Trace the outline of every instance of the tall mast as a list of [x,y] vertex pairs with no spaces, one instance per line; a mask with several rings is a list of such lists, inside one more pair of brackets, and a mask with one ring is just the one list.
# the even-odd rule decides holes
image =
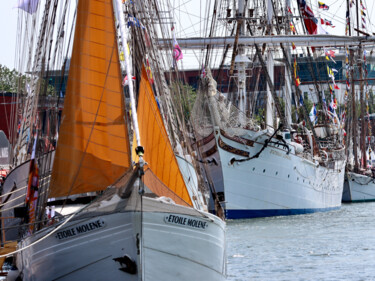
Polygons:
[[[361,45],[359,45],[358,54],[358,64],[357,62],[358,67],[360,83],[360,114],[361,124],[360,145],[360,149],[362,156],[361,158],[362,168],[367,168],[366,150],[365,139],[366,132],[365,128],[364,111],[365,108],[363,90],[364,86],[363,84],[363,80],[362,63],[361,58],[363,50]],[[360,30],[359,21],[359,15],[358,0],[356,0],[356,5],[357,27],[357,36],[359,36],[359,28]]]
[[351,85],[352,105],[352,137],[353,145],[354,165],[354,172],[358,172],[358,167],[357,146],[357,126],[356,105],[356,97],[355,93],[354,76],[353,62],[354,56],[354,50],[350,48],[350,57],[349,62],[350,60]]
[[143,149],[141,149],[141,141],[140,136],[138,122],[137,113],[136,109],[133,85],[131,77],[132,77],[132,73],[130,65],[129,58],[127,36],[128,35],[125,28],[125,22],[123,13],[121,8],[122,4],[121,0],[116,0],[115,8],[117,11],[117,16],[119,23],[120,31],[121,35],[122,47],[124,55],[125,62],[126,74],[128,78],[129,96],[130,96],[131,112],[132,121],[137,145],[136,151],[140,159],[141,165],[143,162],[142,158],[143,154]]
[[[267,59],[267,69],[271,81],[267,84],[267,92],[266,113],[266,123],[267,127],[277,127],[275,126],[274,125],[273,118],[274,106],[273,99],[271,91],[270,83],[274,86],[274,66],[273,49],[269,47],[268,46]],[[273,9],[271,0],[268,0],[267,5],[267,22],[268,26],[267,30],[268,30],[270,34],[272,31],[272,27]],[[284,124],[285,127],[288,124]]]

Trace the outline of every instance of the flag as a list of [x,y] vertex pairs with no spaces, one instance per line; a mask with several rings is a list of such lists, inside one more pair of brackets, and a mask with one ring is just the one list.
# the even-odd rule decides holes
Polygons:
[[301,106],[303,106],[304,102],[303,104],[303,100],[302,95],[300,95],[299,104]]
[[328,7],[325,3],[318,1],[319,7],[319,9],[328,10],[329,10],[329,5]]
[[326,20],[328,19],[324,19],[324,24],[328,26],[331,26],[333,28],[336,26],[333,26],[332,21]]
[[146,70],[147,74],[150,84],[153,84],[154,82],[154,81],[151,69],[148,58],[146,60]]
[[296,48],[296,44],[295,46],[294,42],[292,42],[292,47],[294,51]]
[[183,59],[183,54],[181,49],[175,37],[174,27],[173,25],[171,29],[173,33],[173,57],[176,62],[182,59]]
[[19,8],[30,14],[34,14],[37,11],[39,0],[18,0],[18,4],[17,4],[16,8]]
[[310,121],[314,124],[315,124],[317,118],[316,114],[317,114],[316,108],[314,103],[313,106],[309,114]]
[[334,68],[332,68],[332,71],[338,73],[338,70]]
[[335,89],[339,90],[340,88],[336,85],[338,84],[334,83],[334,89]]
[[140,27],[141,29],[145,29],[145,27],[140,21],[140,20],[135,17],[134,17],[130,15],[129,14],[127,24],[128,28],[132,26],[136,27]]
[[[129,85],[128,77],[127,74],[123,80],[122,85],[124,86]],[[132,76],[132,81],[135,81],[136,79],[136,77],[134,76]]]
[[298,2],[299,8],[302,14],[306,28],[309,34],[317,34],[317,25],[318,21],[314,16],[314,14],[311,8],[307,5],[305,0],[297,0]]
[[206,77],[206,73],[204,65],[203,67],[202,65],[201,78],[205,78]]
[[297,76],[296,80],[295,81],[297,88],[301,83],[299,77]]
[[125,60],[124,53],[122,50],[120,53],[120,61],[124,61]]
[[292,22],[290,22],[290,28],[291,32],[293,32],[294,35],[296,31],[294,26]]

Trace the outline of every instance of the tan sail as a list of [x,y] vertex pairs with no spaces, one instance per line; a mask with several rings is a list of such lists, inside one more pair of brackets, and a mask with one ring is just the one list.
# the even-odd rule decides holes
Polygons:
[[121,84],[121,76],[116,38],[114,17],[112,1],[100,1],[80,0],[78,5],[75,35],[62,121],[51,180],[49,197],[57,197],[102,190],[113,183],[131,166],[127,125],[124,118],[124,100]]
[[[145,68],[143,66],[142,71],[142,76],[140,84],[139,93],[138,106],[137,111],[141,142],[145,150],[144,159],[147,162],[144,179],[146,186],[159,196],[165,196],[174,200],[177,204],[184,205],[193,205],[186,187],[185,183],[169,140],[152,90],[149,82]],[[139,160],[135,156],[133,153],[133,159]]]

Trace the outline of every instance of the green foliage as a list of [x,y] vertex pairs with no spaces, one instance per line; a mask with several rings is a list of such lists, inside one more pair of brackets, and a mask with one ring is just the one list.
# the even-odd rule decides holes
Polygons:
[[256,123],[260,124],[264,124],[265,122],[265,108],[258,108],[257,112],[254,116],[254,117],[256,121]]
[[11,70],[7,67],[0,64],[0,91],[5,92],[16,92],[18,88],[18,83],[20,80],[20,78],[22,82],[22,76],[20,76],[18,72],[15,69]]
[[174,103],[180,110],[177,109],[177,111],[182,111],[181,114],[186,121],[190,119],[190,113],[193,107],[197,94],[195,90],[192,86],[184,84],[180,81],[175,81],[170,86],[173,98]]
[[[7,67],[0,64],[0,92],[10,92],[14,93],[21,92],[25,91],[26,82],[29,82],[25,75],[18,73],[15,69],[11,70]],[[55,87],[49,84],[46,85],[47,81],[43,78],[40,88],[40,95],[56,95]]]

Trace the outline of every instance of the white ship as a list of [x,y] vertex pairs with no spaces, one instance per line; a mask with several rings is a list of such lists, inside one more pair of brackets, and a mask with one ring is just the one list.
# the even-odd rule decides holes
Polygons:
[[[337,145],[334,149],[322,150],[322,156],[313,156],[312,149],[314,145],[312,141],[312,134],[304,127],[304,133],[292,136],[288,129],[282,132],[266,129],[222,128],[225,126],[215,126],[214,132],[219,156],[215,158],[218,165],[209,165],[215,169],[221,166],[223,179],[223,190],[216,188],[221,198],[227,219],[233,219],[300,214],[338,209],[341,205],[346,160],[344,146]],[[221,113],[225,111],[225,101],[211,96],[209,100],[213,105],[209,107],[215,111],[218,117],[216,120],[225,120]],[[302,141],[303,145],[292,140],[292,138]],[[206,157],[210,162],[216,156]],[[214,110],[215,107],[222,110]]]
[[[296,38],[284,36],[278,38],[267,35],[273,32],[279,35],[287,35],[289,29],[285,28],[286,8],[279,7],[270,1],[262,7],[256,7],[254,3],[250,3],[241,11],[240,7],[244,7],[245,1],[239,1],[238,4],[228,4],[227,26],[233,27],[235,34],[230,38],[224,39],[232,43],[236,54],[232,56],[228,73],[237,92],[228,87],[228,93],[220,93],[215,82],[209,74],[202,81],[194,109],[193,123],[197,136],[197,144],[200,148],[206,168],[214,175],[221,169],[222,177],[212,176],[216,191],[223,207],[227,219],[235,219],[310,213],[338,209],[341,205],[346,160],[343,139],[343,131],[337,115],[329,113],[326,108],[318,111],[312,122],[309,117],[309,112],[303,104],[296,104],[300,121],[293,123],[291,113],[293,95],[295,101],[302,100],[303,94],[297,84],[293,93],[294,80],[297,80],[296,64],[292,66],[289,49]],[[267,84],[265,101],[266,105],[265,124],[255,120],[257,103],[256,99],[261,67]],[[274,84],[274,60],[284,67],[284,86],[276,92]],[[305,1],[299,1],[302,14],[308,10]],[[185,45],[198,46],[200,40],[189,40]],[[311,45],[307,42],[298,41],[301,46]],[[248,83],[252,74],[255,85]],[[280,99],[284,99],[284,111],[280,104]],[[321,100],[321,94],[317,90],[316,97]],[[212,41],[226,43],[214,37]],[[312,21],[311,17],[304,17],[305,21]],[[235,28],[235,21],[243,26]],[[217,146],[212,145],[213,135]],[[252,41],[251,36],[259,35]],[[265,32],[263,39],[259,34]],[[251,20],[252,13],[257,15]]]
[[364,202],[375,201],[375,181],[374,177],[368,175],[350,172],[348,171],[346,174],[343,193],[342,202]]

